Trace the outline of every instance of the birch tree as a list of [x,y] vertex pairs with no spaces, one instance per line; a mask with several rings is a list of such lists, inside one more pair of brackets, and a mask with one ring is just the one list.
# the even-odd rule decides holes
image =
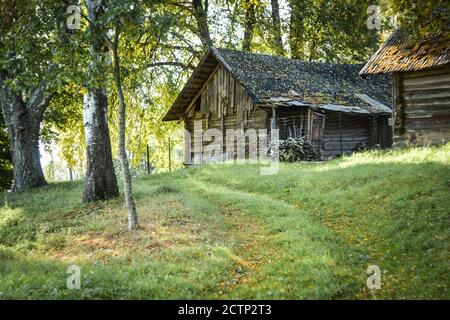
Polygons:
[[83,197],[83,202],[88,202],[107,199],[118,196],[119,192],[112,157],[110,136],[107,117],[108,103],[108,97],[106,91],[107,84],[101,77],[99,72],[108,62],[109,54],[105,49],[107,46],[104,33],[105,31],[100,21],[101,17],[107,9],[107,1],[99,1],[85,0],[88,16],[89,26],[88,31],[90,42],[90,52],[91,63],[89,69],[90,71],[87,88],[87,92],[83,99],[83,120],[85,131],[87,147],[86,150],[86,166],[85,185]]
[[124,190],[125,202],[128,213],[128,228],[130,231],[136,229],[138,225],[138,217],[135,203],[132,192],[132,187],[131,176],[128,158],[126,150],[126,138],[125,134],[126,118],[126,104],[123,91],[121,77],[121,71],[118,50],[121,26],[119,21],[117,21],[114,35],[114,39],[110,44],[113,56],[113,69],[114,81],[119,101],[119,153],[121,164],[121,168],[124,185]]
[[[138,228],[138,217],[135,203],[132,192],[132,186],[131,175],[126,147],[126,104],[122,85],[120,60],[119,55],[119,43],[121,32],[128,24],[139,23],[133,19],[139,20],[141,15],[145,12],[143,7],[139,6],[136,9],[133,2],[126,1],[110,3],[106,1],[100,1],[99,6],[94,6],[91,1],[87,1],[88,19],[90,26],[96,32],[91,33],[94,48],[90,50],[101,56],[100,50],[108,53],[112,59],[113,66],[112,71],[115,89],[117,94],[119,107],[119,156],[121,164],[121,169],[124,186],[124,192],[125,202],[128,214],[128,229],[132,231]],[[99,89],[96,89],[87,94],[85,106],[97,106],[100,101],[105,95],[100,93]],[[86,122],[94,118],[94,114],[87,109],[84,116]],[[92,126],[87,126],[87,140],[90,145],[89,136]],[[102,104],[104,111],[106,102]],[[131,32],[132,28],[126,30]],[[109,149],[111,145],[106,145]],[[106,121],[103,113],[103,119]],[[96,123],[95,120],[90,123]],[[110,156],[110,149],[108,153]],[[94,153],[93,156],[98,155]]]

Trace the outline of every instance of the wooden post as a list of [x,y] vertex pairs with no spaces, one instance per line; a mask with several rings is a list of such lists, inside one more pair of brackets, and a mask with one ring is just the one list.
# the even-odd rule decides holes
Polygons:
[[[225,124],[225,116],[223,115],[220,120],[220,129],[222,134],[221,149],[222,154],[226,154],[225,153],[224,139],[226,135]],[[225,161],[224,157],[222,155],[222,161]],[[224,110],[227,108],[226,106]]]
[[276,129],[277,125],[276,124],[276,111],[275,107],[272,107],[272,114],[271,125],[271,129]]
[[308,108],[306,123],[306,133],[305,135],[308,141],[311,141],[311,116],[312,118],[311,112],[312,114],[311,109]]
[[304,112],[302,109],[300,117],[300,136],[303,137],[305,136],[303,131],[304,121]]
[[320,156],[323,161],[323,152],[325,148],[324,135],[325,127],[326,115],[324,112],[322,120],[322,127],[320,139]]
[[150,159],[150,154],[149,147],[148,143],[146,147],[147,151],[146,149],[147,153],[146,151],[147,161],[147,170],[149,176],[151,174]]
[[270,127],[271,128],[270,135],[270,143],[272,146],[273,142],[272,140],[273,134],[273,130],[277,128],[276,113],[276,111],[275,107],[272,107],[272,115]]
[[378,132],[377,123],[377,117],[378,116],[374,115],[372,117],[372,146],[375,146],[377,143],[377,130]]
[[339,129],[340,137],[340,141],[341,157],[343,154],[343,149],[342,132],[342,126],[341,113],[338,114],[339,124]]
[[169,170],[171,173],[171,140],[169,137],[168,141],[169,147]]
[[295,116],[293,117],[292,118],[293,134],[293,138],[297,138],[296,126],[295,121]]
[[394,73],[393,76],[393,116],[395,123],[393,127],[393,134],[399,136],[403,135],[405,132],[405,114],[403,96],[403,90],[402,86],[403,78],[401,73]]

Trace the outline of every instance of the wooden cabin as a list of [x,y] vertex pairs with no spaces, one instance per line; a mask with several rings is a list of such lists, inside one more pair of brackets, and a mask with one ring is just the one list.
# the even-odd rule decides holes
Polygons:
[[[391,99],[391,82],[389,76],[376,75],[363,79],[357,75],[362,65],[343,65],[327,63],[307,62],[280,57],[215,48],[211,48],[203,57],[164,118],[165,121],[183,121],[187,130],[194,136],[200,131],[212,128],[218,129],[225,133],[226,129],[266,129],[279,128],[280,139],[291,137],[305,137],[314,145],[318,152],[325,159],[352,152],[357,147],[362,145],[369,148],[374,146],[389,147],[392,143],[392,130],[389,119],[393,116],[389,103]],[[201,122],[201,127],[194,128],[194,121]],[[194,150],[191,140],[191,146],[186,146],[186,150]]]
[[367,63],[360,73],[363,76],[385,73],[391,73],[393,78],[393,99],[392,103],[395,114],[395,145],[413,144],[418,145],[444,144],[450,141],[450,33],[436,34],[421,41],[412,41],[407,33],[397,30]]

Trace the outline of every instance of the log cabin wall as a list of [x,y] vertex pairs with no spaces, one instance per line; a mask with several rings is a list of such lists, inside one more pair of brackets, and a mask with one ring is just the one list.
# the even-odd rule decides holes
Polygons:
[[353,114],[342,112],[325,112],[324,114],[301,108],[281,108],[277,110],[277,125],[280,131],[280,139],[283,140],[289,137],[306,137],[321,154],[324,159],[328,159],[336,156],[342,153],[347,154],[351,153],[360,143],[369,148],[378,145],[382,148],[390,147],[392,144],[392,128],[388,125],[390,115],[379,115]]
[[450,66],[414,72],[398,73],[394,75],[394,102],[396,113],[396,142],[403,142],[420,145],[441,144],[450,141]]
[[388,123],[390,115],[362,115],[333,112],[327,112],[326,115],[322,146],[323,151],[322,155],[324,159],[330,158],[340,154],[350,154],[360,144],[370,148],[378,145],[382,148],[390,147],[392,143],[392,130]]
[[323,156],[325,159],[331,157],[341,154],[348,154],[352,152],[356,146],[360,143],[367,145],[370,143],[371,116],[365,115],[357,115],[345,114],[337,112],[327,112],[326,115],[323,142]]
[[[209,80],[202,89],[201,93],[193,103],[190,110],[188,108],[185,120],[185,127],[191,134],[191,159],[194,159],[194,121],[201,121],[203,132],[208,129],[219,129],[223,134],[224,152],[226,149],[226,130],[231,129],[242,129],[246,130],[251,129],[266,129],[267,113],[266,111],[256,106],[252,99],[247,93],[245,88],[228,72],[219,64]],[[212,142],[210,141],[203,141],[202,148]]]

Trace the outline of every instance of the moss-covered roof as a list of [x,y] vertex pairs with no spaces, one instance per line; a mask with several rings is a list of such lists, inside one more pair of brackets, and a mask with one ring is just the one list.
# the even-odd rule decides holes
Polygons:
[[304,101],[323,103],[338,102],[345,105],[357,105],[362,103],[354,94],[366,94],[385,104],[389,104],[391,88],[390,78],[385,76],[379,76],[366,79],[362,79],[357,75],[363,65],[359,64],[337,64],[318,62],[308,62],[275,56],[222,49],[214,49],[230,69],[229,71],[237,78],[258,101],[276,97],[304,96]]
[[332,103],[344,106],[354,106],[363,107],[368,106],[367,102],[361,99],[359,95],[365,95],[387,106],[391,106],[391,77],[386,75],[373,75],[364,79],[357,75],[363,65],[359,64],[337,64],[317,62],[308,62],[275,56],[216,48],[212,48],[207,52],[190,78],[166,116],[165,120],[179,119],[176,115],[182,113],[202,87],[202,79],[206,81],[208,72],[212,72],[218,62],[237,79],[246,89],[248,93],[256,103],[264,103],[269,102],[275,98],[294,98],[307,104],[315,105]]
[[450,31],[444,33],[434,34],[425,39],[419,41],[412,39],[410,35],[405,31],[398,29],[392,34],[386,42],[371,58],[361,71],[360,74],[363,75],[382,73],[416,71],[448,65],[450,64]]

